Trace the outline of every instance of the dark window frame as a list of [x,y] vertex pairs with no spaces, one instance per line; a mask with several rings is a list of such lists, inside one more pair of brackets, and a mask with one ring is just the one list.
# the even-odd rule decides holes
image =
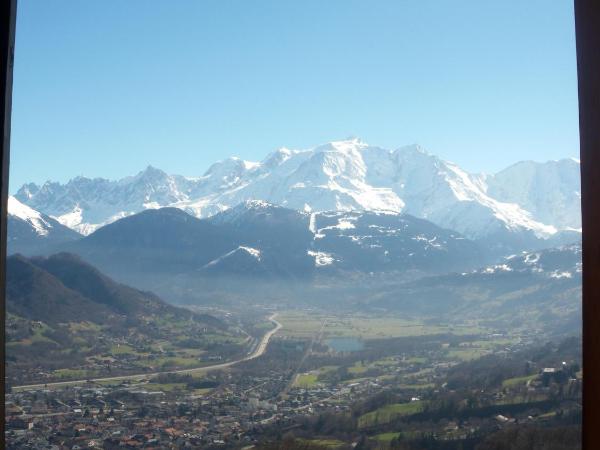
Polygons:
[[[0,270],[0,338],[1,342],[0,357],[0,395],[5,399],[5,321],[6,313],[5,296],[7,216],[8,186],[12,97],[14,52],[15,40],[16,12],[17,4],[16,0],[3,0],[0,7],[0,69],[2,78],[0,88],[0,103],[3,107],[0,111],[0,125],[2,129],[2,140],[0,144]],[[3,407],[0,414],[1,422],[0,427],[3,443],[5,438],[5,408]]]
[[[600,450],[600,434],[593,428],[600,423],[600,230],[600,207],[595,206],[594,202],[600,202],[600,2],[596,0],[574,0],[577,49],[581,173],[583,248],[583,370],[583,414],[582,441],[584,450]],[[5,396],[5,294],[6,234],[12,93],[12,80],[17,0],[2,0],[0,8],[0,67],[2,78],[0,89],[0,102],[3,106],[0,115],[0,123],[3,133],[0,151],[0,331],[1,336],[0,363],[0,395]],[[0,429],[4,437],[5,412],[2,407]]]
[[595,428],[600,422],[600,229],[600,63],[600,3],[596,0],[575,0],[575,23],[577,50],[581,176],[583,271],[582,315],[583,319],[583,392],[582,443],[585,450],[600,449],[600,434]]

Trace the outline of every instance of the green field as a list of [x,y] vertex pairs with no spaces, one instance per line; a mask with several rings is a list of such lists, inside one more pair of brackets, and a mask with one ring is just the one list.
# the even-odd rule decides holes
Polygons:
[[318,375],[315,373],[308,373],[304,374],[299,374],[294,382],[294,387],[306,388],[310,388],[315,386],[318,382]]
[[374,438],[379,441],[388,443],[392,441],[394,439],[398,437],[403,433],[399,432],[386,432],[388,433],[383,433],[375,435]]
[[485,355],[490,353],[490,351],[486,349],[474,347],[475,348],[469,348],[453,349],[448,352],[448,357],[452,359],[458,359],[462,361],[468,361],[472,360],[477,359]]
[[130,346],[125,344],[116,344],[111,347],[110,352],[110,353],[114,355],[135,353],[134,349]]
[[525,384],[529,381],[534,379],[537,378],[537,374],[533,374],[533,375],[518,377],[507,379],[502,382],[502,386],[505,387],[513,387],[521,384]]
[[352,366],[348,369],[348,372],[356,375],[361,374],[367,371],[368,370],[370,365],[364,365],[359,361]]
[[328,448],[337,448],[342,446],[346,444],[342,441],[335,439],[298,439],[299,441],[304,442],[308,444],[312,444],[318,446]]
[[358,422],[358,428],[364,428],[376,425],[379,425],[388,423],[397,417],[415,414],[423,411],[426,403],[422,401],[416,401],[408,403],[398,403],[386,405],[374,411],[365,414],[359,417]]
[[385,443],[389,444],[392,440],[397,438],[401,436],[405,438],[409,438],[418,436],[419,432],[409,431],[404,432],[391,432],[381,433],[374,436],[375,440]]
[[54,376],[61,380],[63,379],[67,380],[68,379],[82,379],[91,378],[97,375],[97,372],[93,371],[90,371],[82,369],[74,369],[67,368],[63,369],[58,369],[53,372]]
[[334,366],[330,365],[328,366],[323,366],[319,368],[306,373],[299,374],[294,382],[293,386],[303,388],[309,388],[313,387],[318,384],[321,376],[329,372],[334,371],[340,366]]
[[280,333],[284,336],[298,338],[311,338],[318,334],[324,323],[323,332],[323,338],[342,337],[355,337],[363,339],[373,339],[428,335],[433,334],[450,333],[458,335],[483,333],[484,329],[474,326],[450,326],[428,325],[416,319],[412,320],[400,317],[367,315],[361,314],[342,316],[335,316],[318,312],[293,310],[281,312],[278,316],[278,320],[282,323],[283,327]]
[[149,391],[160,391],[164,392],[181,391],[187,388],[185,383],[147,383],[143,388]]
[[[220,356],[224,358],[232,358],[243,352],[248,343],[248,337],[236,329],[214,328],[197,319],[179,319],[171,314],[146,316],[136,325],[135,332],[128,335],[123,331],[116,333],[110,326],[84,321],[75,321],[49,325],[40,321],[29,320],[9,313],[9,332],[6,346],[10,361],[7,367],[10,382],[14,385],[46,383],[54,381],[78,380],[83,381],[90,378],[113,377],[120,375],[142,374],[157,371],[185,370],[210,365],[207,358],[202,357],[210,350],[209,356]],[[220,348],[226,349],[221,356]],[[41,367],[42,371],[31,369]]]
[[422,389],[431,389],[435,387],[435,384],[431,383],[409,383],[405,384],[400,384],[396,385],[400,388],[405,389],[413,389],[417,390]]

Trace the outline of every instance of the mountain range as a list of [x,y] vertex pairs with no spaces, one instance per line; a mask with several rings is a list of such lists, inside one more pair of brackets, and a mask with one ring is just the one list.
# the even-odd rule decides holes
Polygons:
[[115,181],[77,177],[64,184],[49,181],[40,186],[33,183],[23,185],[14,196],[17,200],[86,236],[106,224],[142,211],[166,206],[179,208],[199,218],[209,218],[249,200],[260,200],[302,212],[354,212],[359,211],[403,213],[427,220],[442,228],[453,230],[472,240],[498,247],[499,254],[520,247],[546,247],[579,239],[581,225],[580,208],[579,162],[573,159],[539,163],[528,161],[518,163],[494,175],[468,173],[455,164],[441,159],[417,146],[408,146],[392,150],[369,145],[358,139],[329,142],[306,151],[282,148],[268,155],[260,162],[251,162],[232,157],[214,164],[200,177],[170,175],[151,166],[136,175]]
[[451,320],[455,318],[479,320],[492,326],[510,329],[520,328],[530,333],[544,329],[557,333],[581,329],[581,244],[574,244],[555,248],[510,255],[498,263],[472,271],[420,278],[412,281],[396,283],[372,289],[371,295],[355,301],[371,308],[401,311],[408,314],[423,314]]
[[[386,210],[315,211],[286,208],[260,200],[247,200],[202,220],[178,207],[150,208],[116,220],[84,236],[12,198],[9,203],[9,242],[11,251],[28,255],[67,252],[76,255],[120,282],[156,292],[170,302],[195,304],[300,303],[341,308],[352,307],[380,310],[399,310],[407,314],[441,315],[448,318],[494,321],[494,326],[545,328],[549,323],[552,329],[577,329],[580,315],[581,251],[578,231],[572,231],[575,244],[559,246],[555,236],[536,240],[533,245],[517,231],[512,231],[513,246],[502,245],[503,254],[496,253],[493,239],[470,239],[455,230],[443,228],[428,220],[405,213]],[[51,318],[57,299],[42,297],[42,305],[30,305],[32,310]],[[72,281],[96,291],[96,283],[87,281],[80,270],[74,270]],[[45,259],[19,260],[11,264],[33,264],[32,273],[46,268]],[[41,283],[54,293],[55,282]],[[66,267],[59,275],[66,278],[71,270]],[[65,302],[73,296],[60,294]],[[27,293],[29,284],[18,288]],[[99,308],[90,303],[89,312]],[[55,263],[61,258],[49,257]]]
[[[531,326],[552,322],[556,328],[563,319],[575,328],[578,324],[581,262],[580,241],[579,161],[572,159],[539,163],[524,161],[493,175],[471,174],[415,146],[387,150],[353,139],[334,142],[308,150],[279,149],[257,164],[232,158],[214,164],[203,176],[195,178],[167,174],[151,166],[135,176],[116,181],[78,177],[66,183],[25,184],[9,202],[9,253],[44,255],[60,252],[73,253],[120,282],[155,292],[171,302],[204,304],[299,302],[393,310],[416,313],[486,317],[513,323],[525,312],[536,320],[526,322]],[[550,304],[553,316],[544,322]]]
[[286,279],[306,279],[318,274],[338,274],[342,272],[396,272],[422,274],[444,273],[451,270],[470,269],[480,266],[484,260],[478,246],[454,231],[443,229],[430,222],[409,215],[377,212],[348,212],[306,213],[258,201],[248,201],[207,219],[199,219],[177,208],[150,209],[122,219],[100,228],[88,236],[61,244],[57,249],[77,254],[111,275],[128,282],[136,283],[137,277],[187,275],[196,277],[235,276],[239,278]]

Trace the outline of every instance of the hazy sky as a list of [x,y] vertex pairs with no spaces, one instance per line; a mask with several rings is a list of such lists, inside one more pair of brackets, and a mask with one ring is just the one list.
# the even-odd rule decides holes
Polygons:
[[303,148],[355,135],[372,144],[393,148],[415,142],[471,171],[493,172],[521,159],[547,160],[578,155],[576,69],[572,0],[535,1],[397,0],[234,1],[214,0],[174,1],[126,0],[71,1],[21,0],[18,8],[11,163],[11,191],[27,181],[64,180],[80,175],[116,178],[136,173],[150,163],[171,173],[201,176],[212,162],[231,155],[257,161],[278,147]]

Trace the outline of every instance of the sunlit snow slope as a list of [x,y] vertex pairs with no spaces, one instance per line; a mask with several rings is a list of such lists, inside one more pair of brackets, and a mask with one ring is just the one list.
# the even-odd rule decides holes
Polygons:
[[249,162],[233,157],[213,164],[204,175],[197,177],[169,175],[151,166],[134,176],[115,181],[77,177],[65,184],[48,182],[41,186],[30,184],[24,185],[15,195],[20,201],[55,218],[60,222],[86,235],[100,226],[146,209],[174,205],[199,217],[209,217],[248,200],[260,200],[302,211],[351,211],[356,210],[402,212],[429,220],[442,227],[455,230],[472,239],[494,238],[513,233],[526,233],[534,238],[546,239],[563,230],[579,230],[580,221],[578,161],[571,160],[546,163],[521,162],[495,175],[474,175],[415,146],[404,147],[394,150],[371,146],[356,138],[328,143],[308,150],[280,149],[270,154],[262,162]]

